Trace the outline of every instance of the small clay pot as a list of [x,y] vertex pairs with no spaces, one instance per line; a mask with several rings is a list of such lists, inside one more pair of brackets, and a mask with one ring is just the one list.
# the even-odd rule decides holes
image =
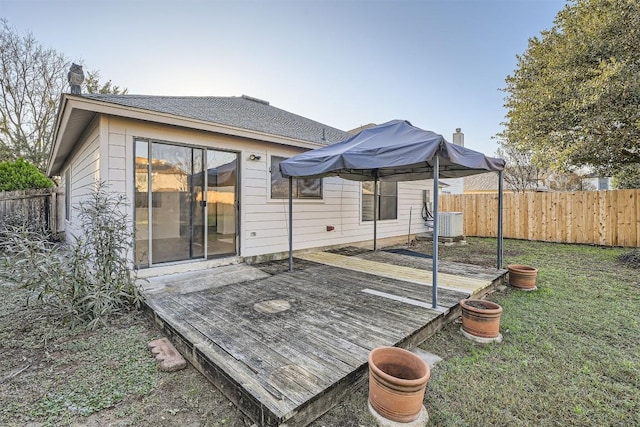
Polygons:
[[514,264],[508,265],[509,277],[509,284],[515,288],[525,290],[532,290],[537,289],[536,284],[538,270],[534,267],[523,265]]
[[369,401],[374,410],[383,417],[392,421],[404,423],[411,422],[418,418],[422,410],[425,388],[430,376],[430,368],[421,358],[410,351],[395,347],[379,347],[372,350],[369,354]]
[[484,338],[497,338],[499,335],[500,322],[501,314],[503,310],[501,306],[493,302],[484,300],[474,299],[465,299],[460,301],[460,305],[462,309],[462,327],[464,331],[473,336]]

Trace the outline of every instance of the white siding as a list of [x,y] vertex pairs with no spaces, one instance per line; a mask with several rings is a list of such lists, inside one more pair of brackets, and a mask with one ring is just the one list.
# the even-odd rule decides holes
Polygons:
[[612,190],[612,178],[602,178],[596,177],[594,178],[583,178],[582,180],[584,185],[591,187],[592,190]]
[[[441,189],[441,194],[464,194],[464,178],[449,178],[447,179],[443,179],[439,180],[440,182],[449,185]],[[430,180],[431,188],[433,187],[433,182],[434,181]]]
[[[323,200],[294,200],[293,221],[293,245],[295,250],[370,241],[373,237],[373,221],[361,221],[361,183],[332,177],[323,180]],[[247,213],[243,229],[245,234],[242,256],[253,256],[288,251],[288,227],[289,215],[288,200],[266,200],[265,194],[270,186],[270,172],[265,167],[263,185],[268,189],[262,195],[248,198],[245,204]],[[398,184],[398,219],[378,222],[377,235],[379,239],[390,237],[406,236],[409,232],[409,216],[411,212],[411,233],[427,231],[421,217],[422,199],[422,190],[426,188],[424,180],[414,182],[402,182]],[[285,155],[280,149],[268,155]],[[327,226],[331,226],[335,229],[327,232]],[[256,177],[254,187],[259,188]]]
[[[78,215],[78,207],[81,202],[93,189],[97,180],[99,179],[99,162],[100,158],[99,129],[98,124],[94,122],[81,138],[76,148],[72,153],[66,164],[62,170],[66,172],[69,167],[71,168],[71,195],[65,194],[65,197],[71,197],[71,202],[72,210],[69,216],[71,220],[65,222],[65,238],[68,242],[75,237],[80,237],[80,225]],[[64,181],[62,185],[63,189],[66,183]],[[67,173],[63,173],[63,179],[66,174]]]
[[[240,256],[249,257],[288,251],[288,200],[270,198],[270,169],[271,156],[289,157],[299,153],[299,149],[263,142],[112,117],[100,120],[100,132],[94,131],[95,139],[90,145],[93,151],[82,150],[87,162],[92,164],[94,173],[98,164],[107,169],[102,171],[101,179],[108,181],[111,189],[122,192],[130,202],[134,199],[133,173],[134,159],[133,141],[135,137],[172,143],[230,151],[239,153],[240,205]],[[361,183],[332,177],[323,179],[323,200],[294,200],[294,250],[370,241],[373,237],[373,223],[361,221]],[[378,239],[390,237],[406,237],[409,230],[409,212],[411,212],[411,234],[427,230],[421,218],[422,190],[433,188],[425,181],[398,183],[398,220],[378,221]],[[105,137],[107,144],[98,149],[97,134]],[[260,156],[260,160],[250,160],[251,153]],[[99,161],[99,153],[109,157]],[[327,226],[334,226],[334,231],[327,231]],[[128,211],[133,218],[133,206]]]

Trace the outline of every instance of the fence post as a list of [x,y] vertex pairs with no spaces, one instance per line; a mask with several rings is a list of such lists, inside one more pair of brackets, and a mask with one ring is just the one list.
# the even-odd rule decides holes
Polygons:
[[57,206],[57,188],[55,187],[51,189],[50,200],[50,204],[49,208],[50,212],[50,222],[49,227],[51,231],[52,235],[56,236],[58,231],[57,228],[58,223]]

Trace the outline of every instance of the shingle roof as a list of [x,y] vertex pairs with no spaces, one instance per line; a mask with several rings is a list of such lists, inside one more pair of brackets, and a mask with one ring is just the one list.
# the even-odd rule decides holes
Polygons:
[[200,97],[94,94],[82,94],[83,97],[119,105],[164,113],[224,125],[326,145],[344,140],[353,135],[346,132],[272,106],[267,102],[243,95],[242,97]]
[[[464,192],[477,191],[498,191],[498,175],[495,173],[483,173],[464,177]],[[505,187],[507,185],[505,182]]]

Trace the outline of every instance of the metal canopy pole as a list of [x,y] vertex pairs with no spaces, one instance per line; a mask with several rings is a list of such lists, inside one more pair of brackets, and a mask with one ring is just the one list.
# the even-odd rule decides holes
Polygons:
[[438,208],[439,196],[438,192],[439,182],[439,158],[436,154],[434,158],[433,171],[434,190],[433,207],[433,243],[432,266],[432,307],[437,310],[437,287],[438,265]]
[[373,251],[377,251],[377,227],[378,209],[379,205],[378,196],[379,198],[378,191],[378,169],[375,169],[374,174],[374,201],[373,205],[374,215],[374,222]]
[[497,269],[501,269],[503,265],[503,171],[498,171],[499,177],[498,190],[499,194],[498,213],[497,248]]
[[292,191],[292,179],[293,179],[290,175],[289,180],[289,272],[293,272],[293,257],[292,253],[293,247],[293,239],[292,235],[293,229],[292,223],[293,219],[292,212],[293,214]]

